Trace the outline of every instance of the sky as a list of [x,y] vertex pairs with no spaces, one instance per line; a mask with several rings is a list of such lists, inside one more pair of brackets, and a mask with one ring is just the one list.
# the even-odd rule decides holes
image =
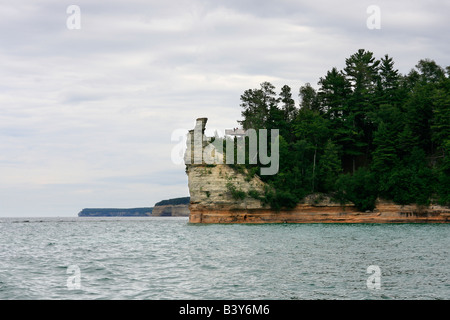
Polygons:
[[[75,216],[84,208],[122,208],[149,207],[161,200],[189,195],[184,165],[172,162],[172,152],[181,141],[172,137],[175,132],[184,132],[194,127],[196,118],[207,117],[209,130],[223,130],[236,127],[241,117],[240,96],[245,90],[258,87],[263,81],[270,81],[279,91],[284,84],[291,86],[297,105],[299,87],[309,82],[315,88],[320,78],[333,68],[343,69],[347,58],[359,49],[371,50],[378,59],[387,54],[394,59],[395,67],[403,74],[408,73],[420,59],[430,58],[443,67],[450,65],[450,47],[449,0],[402,0],[392,1],[370,0],[321,0],[233,1],[181,0],[153,1],[146,0],[100,1],[70,0],[0,1],[0,217]],[[76,5],[79,11],[72,11],[70,5]]]

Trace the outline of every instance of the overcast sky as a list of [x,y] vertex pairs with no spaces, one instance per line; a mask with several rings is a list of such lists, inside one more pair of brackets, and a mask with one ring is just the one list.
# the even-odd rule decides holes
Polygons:
[[[331,67],[343,68],[346,58],[361,48],[374,52],[378,59],[389,53],[401,73],[406,74],[421,58],[431,58],[444,67],[450,64],[450,28],[448,20],[450,0],[410,1],[321,0],[265,1],[219,1],[193,0],[185,1],[113,0],[103,1],[19,0],[9,1],[1,0],[0,9],[0,216],[76,216],[81,209],[88,207],[118,207],[125,208],[149,206],[160,200],[189,195],[184,165],[176,165],[171,160],[171,151],[178,144],[170,139],[176,129],[193,129],[197,117],[209,117],[208,127],[220,130],[237,126],[237,120],[241,119],[240,96],[245,90],[258,87],[261,82],[270,80],[279,90],[283,84],[290,85],[298,104],[298,88],[308,82],[315,86]],[[366,22],[373,15],[366,11],[371,4],[380,7],[380,29],[369,29]],[[66,23],[74,18],[66,9],[74,4],[80,7],[80,29],[69,29]]]

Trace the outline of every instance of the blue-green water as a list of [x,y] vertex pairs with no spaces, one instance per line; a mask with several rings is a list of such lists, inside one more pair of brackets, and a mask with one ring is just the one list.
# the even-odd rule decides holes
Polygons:
[[[0,218],[0,299],[450,299],[450,224],[277,224],[255,225],[191,225],[186,218]],[[372,265],[378,266],[381,271],[379,289],[368,286],[367,279],[372,276],[366,269]]]

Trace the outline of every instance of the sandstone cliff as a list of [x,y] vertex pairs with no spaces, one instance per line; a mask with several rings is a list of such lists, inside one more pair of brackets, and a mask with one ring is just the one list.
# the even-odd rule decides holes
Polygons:
[[[226,164],[212,164],[201,157],[202,153],[194,152],[196,148],[204,150],[209,144],[210,139],[204,135],[207,118],[198,118],[195,129],[189,132],[185,159],[190,197],[189,211],[190,211],[189,219],[190,223],[421,223],[436,222],[441,223],[450,222],[450,208],[438,206],[425,207],[413,205],[402,206],[386,201],[378,200],[376,208],[373,212],[360,212],[351,204],[345,204],[333,203],[330,198],[313,196],[308,197],[291,210],[273,210],[263,201],[265,192],[269,187],[256,176],[250,176],[248,172],[243,169],[237,170]],[[207,154],[215,158],[223,156],[223,154],[211,152]]]
[[267,208],[258,197],[263,195],[265,184],[256,176],[251,178],[241,173],[237,172],[229,166],[223,165],[191,165],[187,167],[188,182],[191,198],[190,205],[191,217],[195,216],[197,212],[210,212],[218,210],[223,211],[236,211],[262,209]]
[[[188,147],[185,158],[190,196],[190,205],[191,215],[201,211],[210,212],[216,210],[249,210],[262,209],[266,207],[258,198],[264,194],[266,186],[256,175],[252,176],[244,169],[239,171],[226,164],[207,164],[202,157],[203,153],[197,154],[194,151],[194,144],[200,141],[202,150],[207,146],[210,139],[204,136],[204,132],[206,123],[206,118],[198,118],[196,124],[196,128],[190,131],[190,137],[188,137]],[[213,152],[212,156],[216,158],[223,157],[223,154]]]
[[152,215],[153,216],[189,216],[190,213],[189,208],[189,201],[190,201],[189,197],[184,197],[180,198],[176,198],[165,200],[160,201],[155,204],[153,208]]

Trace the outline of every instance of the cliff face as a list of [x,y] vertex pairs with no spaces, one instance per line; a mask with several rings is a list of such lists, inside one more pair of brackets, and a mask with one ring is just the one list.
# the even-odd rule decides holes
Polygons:
[[284,210],[276,211],[268,209],[240,210],[228,210],[225,208],[220,208],[208,210],[191,210],[190,223],[450,223],[450,209],[436,206],[425,209],[421,209],[416,206],[402,206],[385,202],[380,202],[378,207],[372,212],[360,212],[352,206],[343,207],[338,204],[328,204],[324,205],[316,204],[312,205],[308,204],[300,204],[292,210]]
[[[189,191],[191,196],[190,209],[194,211],[223,210],[252,210],[266,208],[256,196],[263,195],[265,185],[257,176],[251,177],[245,173],[240,173],[227,165],[219,164],[217,165],[188,165],[187,171]],[[253,198],[249,194],[255,195]]]
[[183,216],[187,217],[190,213],[188,204],[180,204],[178,205],[159,205],[154,207],[152,212],[152,216]]
[[[342,205],[333,202],[328,198],[309,197],[293,209],[276,211],[263,203],[258,196],[264,196],[267,186],[256,175],[252,177],[244,170],[237,170],[226,164],[207,164],[199,153],[194,153],[195,145],[203,150],[208,144],[209,139],[203,135],[207,119],[201,118],[197,119],[196,128],[190,131],[187,142],[187,150],[185,159],[190,197],[189,212],[189,222],[194,223],[393,223],[450,222],[450,208],[438,206],[422,207],[414,205],[402,206],[386,201],[378,201],[376,208],[373,212],[360,212],[351,204]],[[215,157],[223,155],[215,153]]]
[[[263,209],[265,208],[264,204],[257,198],[264,193],[265,184],[256,175],[250,176],[247,171],[243,170],[239,171],[226,164],[206,164],[204,157],[203,150],[208,146],[210,139],[204,136],[204,132],[206,123],[206,118],[198,118],[195,129],[190,131],[187,143],[187,150],[185,158],[187,176],[190,195],[190,222],[196,222],[201,221],[204,214],[219,211],[223,213],[227,211],[241,211]],[[215,150],[208,154],[217,159],[224,155]],[[195,151],[196,146],[200,152]]]

